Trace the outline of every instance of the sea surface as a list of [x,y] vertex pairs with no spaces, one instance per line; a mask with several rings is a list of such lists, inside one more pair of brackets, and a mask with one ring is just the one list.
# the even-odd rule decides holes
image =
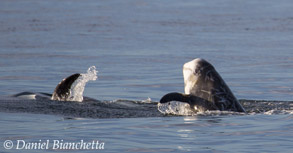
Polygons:
[[[289,0],[250,0],[246,1],[234,0],[150,0],[146,1],[134,0],[85,0],[81,1],[71,0],[0,0],[0,152],[77,152],[81,151],[88,152],[204,152],[292,152],[293,148],[293,10],[293,3]],[[182,71],[183,64],[196,58],[203,58],[212,63],[232,91],[248,111],[249,114],[217,113],[194,115],[161,115],[156,104],[164,94],[171,92],[184,92],[184,85]],[[51,93],[62,79],[74,73],[85,73],[90,66],[96,66],[98,79],[87,82],[83,95],[96,101],[82,103],[72,102],[40,101],[15,99],[12,95],[25,91]],[[94,141],[105,145],[92,149],[53,149],[54,140],[66,143],[77,143],[82,141],[88,144]],[[17,143],[21,139],[28,144],[49,142],[46,149],[17,149]],[[14,144],[11,149],[4,148],[12,145],[7,140]],[[118,107],[115,103],[122,102]]]

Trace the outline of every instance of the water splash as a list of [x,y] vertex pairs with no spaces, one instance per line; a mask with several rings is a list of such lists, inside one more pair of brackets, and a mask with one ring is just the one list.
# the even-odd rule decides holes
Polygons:
[[70,96],[68,100],[71,101],[75,101],[82,102],[83,100],[83,94],[85,86],[88,81],[94,81],[98,78],[97,75],[97,71],[95,66],[92,66],[88,68],[87,73],[83,74],[73,83],[71,88],[70,91]]
[[288,114],[293,114],[293,101],[279,101],[251,100],[240,100],[240,102],[245,108],[247,112],[247,113],[228,111],[222,111],[216,110],[206,111],[202,112],[202,111],[195,112],[191,110],[189,104],[180,102],[174,101],[167,103],[158,103],[158,110],[162,113],[166,115],[170,115],[189,116],[196,116],[194,115],[208,116],[229,115],[246,115],[244,114],[251,115],[262,114],[267,115]]
[[190,105],[189,104],[175,101],[171,101],[173,102],[163,103],[158,103],[158,110],[162,113],[168,115],[166,114],[179,115],[183,115],[188,116],[196,114],[190,109]]
[[266,112],[265,112],[262,114],[269,115],[276,115],[274,114],[282,115],[291,114],[292,116],[293,112],[292,110],[271,110]]
[[152,103],[152,99],[149,97],[145,100],[140,101],[143,103]]

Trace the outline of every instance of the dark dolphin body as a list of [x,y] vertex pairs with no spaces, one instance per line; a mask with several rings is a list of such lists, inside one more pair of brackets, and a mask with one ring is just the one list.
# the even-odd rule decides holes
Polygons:
[[41,93],[37,93],[23,92],[19,94],[14,95],[14,97],[19,97],[27,99],[41,99],[39,98],[45,99],[49,99],[59,101],[75,101],[82,102],[85,98],[88,100],[92,98],[83,97],[83,94],[84,88],[87,82],[91,80],[93,81],[97,79],[97,74],[96,67],[92,66],[88,68],[87,73],[76,73],[69,76],[61,81],[56,87],[53,93],[54,94]]
[[24,97],[27,99],[49,99],[59,101],[70,101],[71,91],[73,83],[82,75],[80,73],[76,73],[62,80],[56,87],[53,93],[53,94],[44,93],[40,93],[24,92],[14,95],[14,97]]
[[67,101],[70,97],[70,93],[71,95],[70,90],[71,88],[73,83],[82,75],[78,73],[77,73],[75,74],[74,74],[62,80],[56,87],[54,91],[52,96],[52,100]]
[[176,101],[185,102],[189,104],[192,110],[196,111],[217,110],[226,111],[245,112],[244,108],[243,108],[224,81],[212,65],[208,62],[206,60],[197,58],[189,62],[184,64],[183,69],[184,80],[185,90],[185,94],[179,93],[171,93],[167,94],[161,98],[160,103],[166,103],[172,101]]

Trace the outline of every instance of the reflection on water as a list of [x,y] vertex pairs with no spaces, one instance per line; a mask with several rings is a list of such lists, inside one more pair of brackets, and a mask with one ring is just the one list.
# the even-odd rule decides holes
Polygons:
[[[292,115],[276,115],[272,116],[262,115],[236,116],[225,116],[213,117],[209,116],[177,117],[149,118],[103,119],[65,119],[61,117],[44,115],[37,115],[13,113],[14,114],[5,113],[1,113],[1,116],[6,116],[6,118],[0,120],[6,132],[1,136],[1,140],[9,139],[13,141],[20,139],[28,141],[43,139],[62,139],[66,140],[93,139],[105,142],[106,152],[114,152],[118,151],[123,152],[154,152],[160,150],[161,152],[176,151],[201,151],[205,152],[214,151],[221,151],[228,152],[232,149],[237,152],[241,152],[246,150],[277,151],[285,152],[290,150],[292,146],[291,140],[292,136]],[[41,118],[42,125],[34,121]],[[34,133],[30,132],[33,128]],[[20,120],[23,123],[19,125]]]

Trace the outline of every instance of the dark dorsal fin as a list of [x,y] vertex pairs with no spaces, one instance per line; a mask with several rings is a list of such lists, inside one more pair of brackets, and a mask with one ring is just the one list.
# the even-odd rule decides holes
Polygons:
[[172,101],[178,101],[183,102],[190,103],[190,96],[185,94],[174,92],[170,93],[169,93],[165,95],[161,98],[160,103],[166,103]]
[[52,96],[52,100],[54,100],[67,101],[70,95],[70,90],[72,85],[78,78],[81,74],[77,73],[75,74],[74,74],[62,80],[56,87],[54,91]]

